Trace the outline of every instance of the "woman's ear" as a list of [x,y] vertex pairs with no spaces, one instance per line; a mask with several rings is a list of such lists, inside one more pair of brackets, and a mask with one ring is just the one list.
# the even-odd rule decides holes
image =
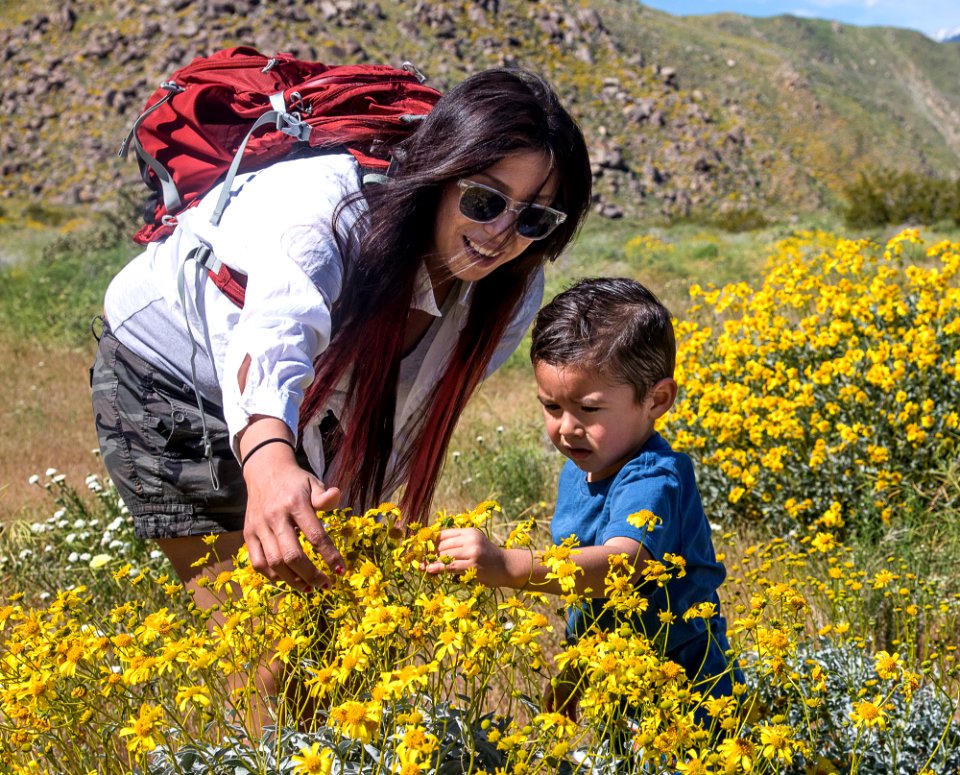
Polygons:
[[650,401],[650,409],[652,418],[657,419],[666,413],[672,406],[675,402],[678,390],[677,382],[672,378],[663,378],[652,386],[647,395],[647,400]]

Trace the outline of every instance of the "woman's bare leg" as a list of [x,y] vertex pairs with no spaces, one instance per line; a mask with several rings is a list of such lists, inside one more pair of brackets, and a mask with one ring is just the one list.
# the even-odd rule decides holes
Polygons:
[[[198,582],[205,577],[212,582],[222,571],[230,571],[235,568],[234,557],[244,542],[242,531],[219,534],[212,548],[198,536],[183,537],[157,540],[158,545],[167,557],[199,609],[212,614],[207,626],[213,633],[215,627],[224,625],[225,618],[219,607],[222,600],[210,585],[201,586]],[[231,696],[245,688],[251,680],[255,681],[255,689],[249,697],[245,722],[249,734],[254,738],[259,738],[263,726],[271,722],[272,718],[270,712],[274,705],[277,692],[277,677],[269,668],[268,655],[253,677],[235,672],[228,680]],[[199,567],[193,567],[207,552],[211,553],[211,560]]]

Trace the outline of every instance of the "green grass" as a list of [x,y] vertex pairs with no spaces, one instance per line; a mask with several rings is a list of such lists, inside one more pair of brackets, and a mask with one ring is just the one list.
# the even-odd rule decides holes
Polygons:
[[6,257],[0,276],[0,325],[6,337],[15,341],[70,348],[81,348],[89,341],[89,329],[92,318],[102,310],[103,294],[111,278],[136,253],[136,246],[125,237],[125,221],[118,215],[97,215],[87,221],[73,220],[68,212],[34,209],[24,211],[38,217],[42,213],[48,219],[46,223],[28,217],[15,222],[23,224],[14,229],[9,218],[0,228],[0,254]]

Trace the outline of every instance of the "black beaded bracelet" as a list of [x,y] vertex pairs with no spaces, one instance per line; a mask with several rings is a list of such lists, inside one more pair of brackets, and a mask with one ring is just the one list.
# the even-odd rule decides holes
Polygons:
[[255,445],[246,453],[241,462],[241,469],[242,471],[246,464],[253,455],[255,453],[264,446],[274,443],[282,443],[288,445],[291,449],[295,450],[294,444],[289,439],[281,437],[274,437],[263,440]]

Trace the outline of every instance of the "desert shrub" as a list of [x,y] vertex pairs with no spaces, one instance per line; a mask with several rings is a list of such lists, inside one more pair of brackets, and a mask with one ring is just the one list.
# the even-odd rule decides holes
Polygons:
[[82,493],[67,481],[64,474],[51,467],[43,477],[34,474],[29,485],[46,488],[51,500],[52,515],[48,519],[31,522],[19,521],[0,526],[0,586],[9,594],[15,594],[34,602],[46,600],[67,588],[83,585],[97,593],[104,606],[121,601],[117,598],[118,586],[105,580],[99,569],[108,564],[129,563],[134,576],[144,567],[160,573],[167,569],[166,559],[156,547],[135,537],[132,517],[110,481],[91,473],[85,483],[87,493]]
[[136,247],[128,237],[132,231],[129,213],[118,204],[116,209],[97,214],[83,226],[46,240],[38,255],[28,257],[9,266],[0,268],[0,326],[8,336],[31,341],[41,335],[46,340],[73,347],[89,344],[91,318],[102,311],[104,291],[113,276],[135,253]]
[[696,209],[681,217],[675,218],[670,222],[674,225],[691,224],[717,229],[732,234],[739,234],[752,231],[758,231],[769,227],[773,221],[762,210],[755,206],[738,205],[728,202],[721,204],[719,208]]
[[932,224],[949,219],[960,224],[960,179],[952,180],[910,171],[900,171],[888,169],[876,169],[860,173],[855,181],[844,187],[843,193],[846,203],[842,213],[846,225],[853,228],[866,228],[884,226],[890,224]]
[[696,248],[693,252],[693,257],[699,259],[709,259],[718,257],[720,253],[718,246],[713,243],[708,243]]
[[[781,770],[786,775],[802,775],[809,772],[835,772],[850,769],[864,775],[914,775],[925,772],[940,773],[956,772],[960,766],[960,725],[952,718],[957,706],[944,687],[932,682],[919,684],[919,676],[904,668],[901,654],[885,652],[872,654],[851,640],[820,640],[804,641],[787,659],[783,669],[803,679],[792,684],[758,683],[753,687],[757,716],[781,716],[789,727],[810,730],[812,744],[806,753],[800,751],[792,765]],[[796,690],[798,686],[823,684],[815,703]],[[754,681],[759,674],[747,671]]]
[[55,254],[48,251],[41,260],[19,263],[0,271],[0,322],[6,334],[24,340],[34,339],[37,331],[43,331],[45,340],[73,347],[89,344],[91,319],[102,311],[104,293],[110,280],[129,258],[132,253],[125,247],[84,251],[82,237],[69,254]]
[[715,214],[710,220],[710,224],[729,232],[738,233],[763,229],[770,225],[770,221],[762,211],[753,207],[747,208],[734,208]]
[[32,202],[24,207],[21,212],[21,218],[25,221],[34,223],[45,226],[60,226],[72,217],[70,213],[63,209],[54,207],[38,202]]
[[884,246],[808,232],[778,243],[759,288],[740,283],[716,289],[693,286],[690,319],[678,324],[680,397],[664,428],[674,445],[696,457],[700,487],[712,516],[722,520],[749,520],[785,533],[802,524],[848,525],[862,533],[881,532],[899,510],[925,491],[932,493],[942,461],[955,459],[960,444],[960,294],[956,276],[960,268],[960,244],[944,242],[926,248],[915,230],[906,230]]

